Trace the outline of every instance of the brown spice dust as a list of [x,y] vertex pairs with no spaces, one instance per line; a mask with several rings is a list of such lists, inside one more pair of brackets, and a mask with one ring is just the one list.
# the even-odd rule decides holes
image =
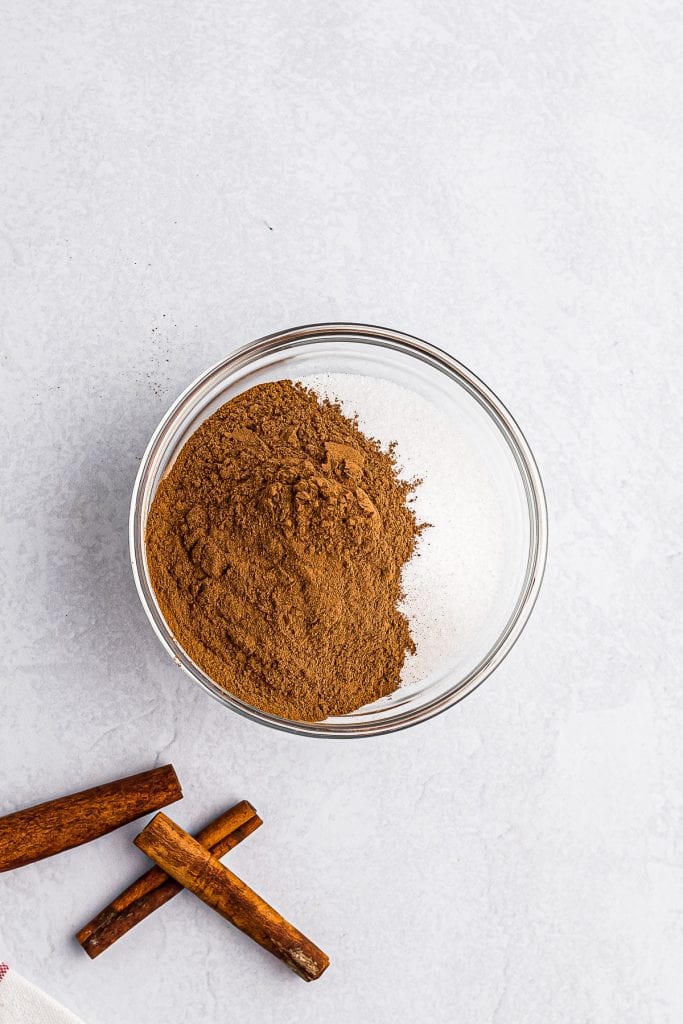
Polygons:
[[384,451],[334,405],[298,384],[284,380],[258,385],[227,402],[195,431],[158,487],[148,519],[146,542],[151,581],[164,617],[181,646],[214,681],[245,702],[284,718],[312,721],[347,713],[397,689],[406,652],[415,651],[407,619],[399,610],[402,565],[412,556],[421,529],[407,503],[414,484],[399,479],[392,450]]

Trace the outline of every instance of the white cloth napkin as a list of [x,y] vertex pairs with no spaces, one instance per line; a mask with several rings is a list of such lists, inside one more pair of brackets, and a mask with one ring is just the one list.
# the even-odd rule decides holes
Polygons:
[[5,963],[0,962],[0,1024],[83,1024],[82,1020],[74,1015],[33,985],[25,980]]

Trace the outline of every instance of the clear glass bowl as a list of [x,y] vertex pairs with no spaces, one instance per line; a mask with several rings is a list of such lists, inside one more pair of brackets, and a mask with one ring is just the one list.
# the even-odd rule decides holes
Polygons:
[[[541,480],[532,453],[519,427],[502,403],[471,371],[444,352],[419,339],[389,329],[355,324],[323,324],[294,328],[248,344],[205,373],[180,396],[161,421],[144,454],[133,491],[130,520],[130,543],[133,571],[141,602],[161,643],[179,666],[224,706],[267,726],[310,736],[355,737],[385,733],[410,726],[442,712],[470,693],[498,666],[521,634],[537,597],[545,565],[547,542],[547,512]],[[503,511],[502,564],[491,609],[472,637],[429,676],[352,713],[314,724],[276,717],[239,700],[209,678],[177,643],[159,608],[149,578],[145,546],[146,519],[159,481],[169,470],[182,447],[199,425],[225,402],[258,383],[324,373],[358,374],[384,379],[411,390],[436,405],[482,461],[493,476]]]

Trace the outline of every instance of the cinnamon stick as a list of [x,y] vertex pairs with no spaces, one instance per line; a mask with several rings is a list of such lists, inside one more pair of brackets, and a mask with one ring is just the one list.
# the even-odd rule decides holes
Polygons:
[[20,867],[72,848],[99,837],[150,812],[182,798],[182,791],[174,769],[170,764],[15,812],[0,818],[0,872]]
[[[149,870],[123,892],[77,933],[77,939],[89,956],[94,959],[137,924],[182,891],[183,886],[156,865]],[[237,845],[261,825],[262,821],[249,801],[241,801],[197,833],[195,838],[218,859]]]
[[317,979],[329,965],[329,957],[316,946],[219,861],[210,852],[165,815],[159,812],[135,840],[135,843],[168,874],[201,899],[264,948],[280,959],[298,975],[308,982]]

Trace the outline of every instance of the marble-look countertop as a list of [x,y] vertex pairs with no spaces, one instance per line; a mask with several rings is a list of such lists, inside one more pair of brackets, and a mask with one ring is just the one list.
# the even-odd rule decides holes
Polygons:
[[[189,3],[9,0],[0,37],[4,96],[0,118],[0,574],[0,774],[3,811],[172,760],[187,794],[177,818],[190,828],[242,796],[256,804],[267,825],[231,855],[231,866],[330,952],[334,964],[321,981],[307,987],[191,897],[183,895],[91,964],[72,934],[143,866],[133,825],[88,847],[0,877],[0,956],[93,1024],[177,1024],[232,1021],[514,1024],[678,1024],[683,1017],[682,638],[681,467],[683,83],[681,7],[659,1],[453,3],[425,0],[303,4],[272,0]],[[190,684],[159,647],[135,595],[127,551],[127,511],[137,464],[157,420],[188,381],[235,346],[281,327],[326,320],[372,321],[415,333],[451,351],[489,383],[517,416],[537,456],[547,489],[551,529],[549,564],[541,598],[522,639],[501,668],[470,698],[431,723],[385,738],[335,744],[279,734],[228,713]]]

